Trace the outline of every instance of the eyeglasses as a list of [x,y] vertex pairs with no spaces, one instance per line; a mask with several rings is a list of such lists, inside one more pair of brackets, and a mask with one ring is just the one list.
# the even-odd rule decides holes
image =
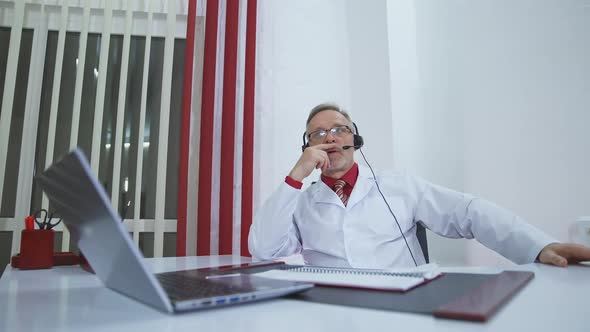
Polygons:
[[333,136],[338,137],[342,137],[346,135],[347,134],[352,133],[352,131],[349,126],[341,125],[343,126],[339,126],[331,128],[327,130],[321,129],[311,133],[308,136],[310,142],[316,143],[323,142],[329,131]]

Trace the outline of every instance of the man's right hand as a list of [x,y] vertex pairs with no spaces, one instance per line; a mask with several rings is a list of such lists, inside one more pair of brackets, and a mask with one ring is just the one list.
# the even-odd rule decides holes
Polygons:
[[326,169],[330,167],[330,161],[326,151],[338,147],[337,143],[331,143],[327,144],[319,144],[306,148],[301,156],[289,174],[292,179],[302,182],[301,181],[311,174],[313,170],[318,168],[322,170],[322,172]]

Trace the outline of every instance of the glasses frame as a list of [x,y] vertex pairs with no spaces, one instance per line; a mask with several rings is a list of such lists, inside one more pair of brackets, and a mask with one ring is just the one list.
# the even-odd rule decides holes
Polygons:
[[[345,136],[342,134],[353,134],[353,130],[347,125],[338,125],[340,126],[336,126],[329,129],[320,129],[313,132],[307,135],[308,141],[310,143],[319,143],[324,141],[328,134],[329,133],[336,137],[341,137]],[[311,137],[318,134],[320,134],[321,140],[319,139],[316,140]],[[339,132],[338,131],[338,130],[343,130]]]

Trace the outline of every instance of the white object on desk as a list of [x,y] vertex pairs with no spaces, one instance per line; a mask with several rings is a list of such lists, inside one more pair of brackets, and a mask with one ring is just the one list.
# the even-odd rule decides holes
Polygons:
[[569,228],[569,240],[572,242],[588,246],[590,246],[590,216],[582,216],[577,219]]
[[274,279],[314,283],[319,285],[356,288],[372,289],[390,291],[406,291],[424,283],[429,280],[435,278],[441,274],[436,264],[423,265],[419,268],[400,270],[389,269],[385,270],[340,268],[307,266],[276,269],[254,274],[257,276]]

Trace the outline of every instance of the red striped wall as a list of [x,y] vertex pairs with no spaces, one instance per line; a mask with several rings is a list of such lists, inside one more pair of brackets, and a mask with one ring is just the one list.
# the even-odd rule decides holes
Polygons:
[[195,32],[196,8],[197,4],[196,1],[189,1],[187,25],[183,86],[182,108],[181,121],[179,170],[178,189],[177,222],[177,231],[176,256],[186,256],[186,237],[187,215],[188,177],[188,165],[190,142],[190,126],[191,116],[192,94],[193,70]]
[[224,64],[223,92],[222,123],[220,178],[219,231],[219,254],[223,255],[232,254],[234,196],[234,163],[235,135],[236,101],[237,75],[237,57],[238,35],[239,7],[239,0],[227,0],[225,31]]
[[204,48],[202,98],[200,138],[199,167],[198,209],[197,218],[197,255],[210,255],[211,214],[212,176],[213,140],[216,72],[218,9],[219,5],[218,0],[207,0]]
[[[225,20],[224,43],[218,51],[219,0],[208,0],[206,4],[203,61],[203,68],[199,143],[198,202],[197,221],[187,220],[187,209],[191,203],[187,201],[189,165],[190,145],[190,127],[192,103],[193,76],[195,40],[195,22],[197,6],[197,1],[189,1],[183,92],[181,136],[181,151],[179,171],[179,191],[177,237],[177,256],[196,254],[186,251],[187,237],[196,237],[197,246],[196,255],[211,255],[211,245],[212,198],[219,196],[219,254],[239,254],[233,251],[234,230],[233,223],[235,216],[234,196],[236,186],[234,173],[236,167],[242,167],[241,202],[240,254],[248,257],[247,238],[252,219],[253,189],[253,167],[256,41],[256,22],[257,0],[251,0],[247,2],[246,25],[245,34],[239,30],[240,10],[240,0],[227,0]],[[243,118],[243,136],[236,141],[236,119],[242,110],[237,109],[238,41],[245,37],[244,101]],[[219,93],[222,97],[221,118],[221,142],[214,142],[214,132],[216,105],[216,97]],[[219,192],[213,192],[213,166],[214,152],[220,150],[220,185]],[[216,91],[217,83],[216,70],[219,53],[223,51],[223,84],[222,91]],[[235,144],[242,144],[242,165],[237,165],[235,161]],[[187,223],[196,222],[196,234],[186,234]]]
[[248,235],[252,220],[253,213],[252,209],[253,205],[253,186],[254,126],[255,102],[255,75],[256,53],[256,33],[257,11],[257,0],[249,0],[247,6],[246,41],[245,68],[244,108],[243,123],[243,148],[242,191],[241,216],[241,235],[240,246],[241,256],[250,256],[248,249]]

